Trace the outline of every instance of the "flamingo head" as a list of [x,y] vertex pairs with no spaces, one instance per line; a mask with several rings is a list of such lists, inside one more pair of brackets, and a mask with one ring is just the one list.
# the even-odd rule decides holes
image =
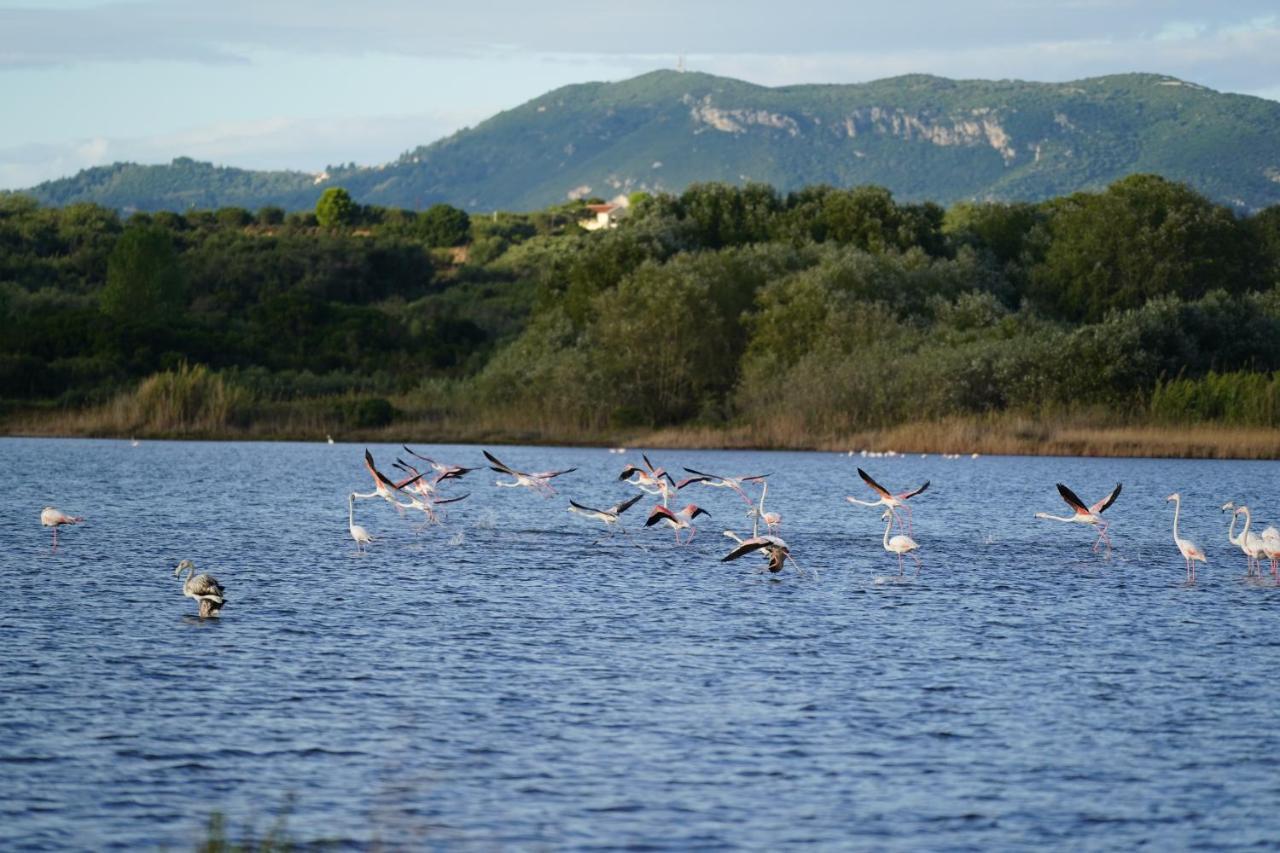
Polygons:
[[194,570],[195,567],[192,561],[188,559],[183,559],[177,566],[174,571],[174,575],[177,576],[181,574],[184,570]]
[[1176,493],[1171,494],[1166,498],[1166,502],[1168,502],[1176,500],[1180,500],[1180,493],[1174,492]]
[[1229,501],[1227,503],[1223,504],[1221,508],[1223,512],[1230,510],[1234,510],[1235,506],[1233,502]]

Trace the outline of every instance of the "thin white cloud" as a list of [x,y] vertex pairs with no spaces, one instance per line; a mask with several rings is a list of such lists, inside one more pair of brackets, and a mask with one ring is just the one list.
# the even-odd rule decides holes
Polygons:
[[63,177],[84,169],[121,161],[145,163],[167,163],[179,155],[247,169],[281,169],[319,171],[327,165],[353,161],[366,165],[385,163],[420,144],[446,134],[464,123],[457,117],[430,115],[410,116],[350,117],[320,120],[281,118],[241,122],[224,122],[148,137],[112,139],[97,137],[60,144],[26,145],[0,150],[0,188],[29,188],[43,181]]

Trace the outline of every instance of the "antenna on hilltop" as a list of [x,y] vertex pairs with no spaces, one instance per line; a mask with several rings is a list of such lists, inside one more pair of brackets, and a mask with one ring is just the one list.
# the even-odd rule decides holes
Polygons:
[[685,64],[685,56],[682,54],[678,56],[676,67],[677,72],[684,73],[686,69]]

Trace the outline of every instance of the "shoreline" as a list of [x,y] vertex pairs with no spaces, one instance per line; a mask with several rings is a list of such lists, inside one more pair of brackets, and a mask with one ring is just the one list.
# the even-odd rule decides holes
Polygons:
[[[336,430],[334,443],[473,444],[584,447],[640,447],[656,449],[726,449],[831,452],[880,452],[979,455],[1269,460],[1280,459],[1280,429],[1206,424],[1175,426],[1143,424],[1111,425],[1003,415],[905,424],[889,428],[828,435],[807,434],[792,427],[781,429],[767,426],[678,427],[644,430],[620,430],[598,433],[552,428],[513,429],[507,426],[420,424],[405,423],[370,429]],[[331,432],[320,428],[284,429],[261,427],[175,430],[59,429],[65,425],[16,418],[0,426],[0,436],[15,438],[77,438],[205,441],[326,442]]]

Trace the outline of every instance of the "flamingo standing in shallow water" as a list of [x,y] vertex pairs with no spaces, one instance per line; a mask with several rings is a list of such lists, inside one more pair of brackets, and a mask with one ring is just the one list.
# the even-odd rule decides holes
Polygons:
[[555,490],[548,481],[552,478],[578,470],[576,467],[557,471],[530,473],[518,471],[507,466],[486,450],[482,453],[491,463],[489,467],[496,472],[509,475],[515,478],[513,482],[495,481],[495,486],[512,488],[519,487],[527,487],[537,491],[548,498],[555,494]]
[[887,522],[883,540],[883,548],[888,552],[897,554],[899,560],[900,570],[899,575],[903,575],[904,569],[903,555],[910,553],[917,565],[916,575],[920,574],[921,562],[916,552],[920,546],[909,535],[901,534],[895,535],[891,539],[889,535],[894,522],[894,515],[891,507],[884,512],[883,519]]
[[1262,537],[1251,532],[1249,523],[1250,515],[1246,514],[1246,526],[1238,536],[1234,533],[1236,524],[1240,511],[1233,502],[1229,501],[1221,507],[1224,512],[1231,510],[1232,514],[1228,532],[1228,539],[1230,543],[1240,548],[1247,558],[1247,576],[1253,576],[1261,573],[1260,558],[1266,553],[1265,530]]
[[1249,561],[1248,575],[1261,575],[1261,559],[1266,553],[1265,544],[1261,536],[1251,533],[1251,512],[1248,506],[1242,505],[1235,509],[1233,515],[1243,514],[1245,518],[1244,527],[1239,538],[1240,544]]
[[40,518],[42,526],[53,528],[52,549],[56,551],[58,541],[58,528],[63,525],[80,523],[84,521],[84,517],[69,515],[51,506],[47,506],[42,509]]
[[1095,553],[1099,544],[1105,541],[1107,548],[1106,553],[1109,558],[1111,551],[1111,543],[1108,533],[1109,523],[1101,519],[1101,513],[1113,504],[1121,492],[1122,484],[1118,483],[1111,493],[1091,506],[1086,506],[1080,498],[1064,484],[1058,483],[1057,488],[1065,502],[1073,509],[1074,515],[1067,517],[1061,517],[1042,512],[1035,513],[1035,518],[1092,525],[1097,527],[1099,535],[1092,548]]
[[205,573],[195,574],[195,566],[191,560],[183,559],[175,569],[173,574],[178,577],[184,570],[188,572],[183,584],[183,595],[198,600],[199,606],[198,614],[201,618],[218,617],[225,601],[223,588],[215,578]]
[[868,502],[849,496],[845,497],[848,502],[858,505],[871,507],[878,506],[885,506],[901,526],[901,520],[897,515],[896,510],[900,508],[905,510],[908,518],[907,525],[908,534],[913,532],[911,507],[904,502],[926,491],[931,483],[927,480],[917,488],[896,494],[892,493],[881,485],[862,469],[858,468],[857,473],[869,487],[881,496],[877,501]]
[[[658,505],[654,507],[645,523],[645,527],[650,527],[660,522],[664,522],[675,531],[676,544],[689,544],[697,531],[691,521],[700,515],[711,516],[707,511],[691,503],[678,512],[673,512],[666,506]],[[690,532],[688,538],[681,543],[680,531],[686,529]]]
[[365,546],[374,539],[364,526],[355,524],[353,514],[354,500],[357,494],[351,493],[348,500],[349,506],[349,533],[356,544],[358,553],[364,550]]
[[1175,511],[1172,530],[1175,544],[1186,561],[1187,582],[1195,583],[1195,569],[1194,562],[1198,561],[1207,564],[1207,559],[1202,549],[1189,539],[1179,537],[1178,530],[1178,523],[1180,512],[1181,498],[1180,493],[1173,493],[1167,497],[1166,501],[1175,501]]

